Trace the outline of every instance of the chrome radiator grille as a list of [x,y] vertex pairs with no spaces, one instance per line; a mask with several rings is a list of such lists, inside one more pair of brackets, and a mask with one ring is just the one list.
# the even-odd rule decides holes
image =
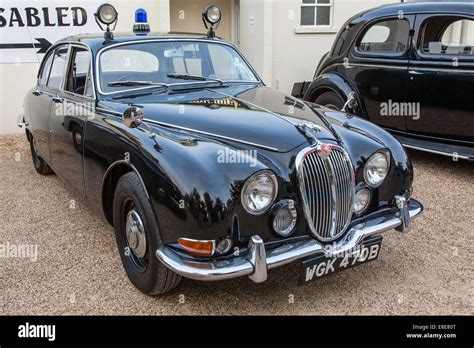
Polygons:
[[354,172],[351,161],[345,151],[340,146],[330,145],[331,150],[328,156],[321,156],[321,144],[316,147],[303,150],[297,157],[296,164],[300,190],[303,200],[305,215],[313,235],[318,238],[325,241],[337,239],[345,230],[351,220],[355,185]]

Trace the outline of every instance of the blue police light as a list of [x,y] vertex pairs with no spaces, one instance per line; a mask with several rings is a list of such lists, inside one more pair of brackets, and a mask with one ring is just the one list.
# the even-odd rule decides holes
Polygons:
[[147,35],[150,31],[150,27],[147,20],[147,13],[145,9],[141,8],[140,8],[136,10],[135,15],[135,23],[133,28],[133,32],[137,35],[139,36],[143,36]]

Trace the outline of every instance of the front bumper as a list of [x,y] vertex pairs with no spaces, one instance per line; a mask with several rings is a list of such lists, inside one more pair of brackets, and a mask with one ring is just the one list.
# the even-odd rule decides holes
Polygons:
[[256,283],[264,282],[267,278],[267,271],[309,256],[325,255],[329,257],[335,257],[356,248],[364,239],[394,229],[403,232],[408,232],[411,227],[411,220],[423,211],[423,205],[414,199],[407,200],[402,196],[396,196],[397,212],[388,212],[382,215],[377,215],[353,227],[336,243],[324,245],[319,241],[308,236],[298,240],[285,242],[276,248],[267,251],[263,241],[257,234],[251,237],[248,249],[236,256],[221,260],[213,260],[199,261],[189,258],[169,247],[163,246],[156,251],[157,258],[167,267],[174,272],[191,279],[207,281],[212,280],[223,280],[247,275]]

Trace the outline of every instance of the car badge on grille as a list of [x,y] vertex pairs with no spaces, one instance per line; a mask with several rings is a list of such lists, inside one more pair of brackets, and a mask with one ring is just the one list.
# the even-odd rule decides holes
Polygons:
[[319,145],[318,143],[317,150],[318,154],[322,159],[326,159],[330,154],[332,150],[331,146],[330,144],[320,143]]

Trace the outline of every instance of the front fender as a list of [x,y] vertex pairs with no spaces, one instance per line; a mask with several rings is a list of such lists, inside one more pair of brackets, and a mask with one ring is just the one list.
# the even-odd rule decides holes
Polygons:
[[337,73],[328,73],[319,76],[310,84],[305,93],[303,99],[306,101],[314,102],[318,96],[326,92],[331,91],[337,94],[342,100],[346,101],[351,93],[355,93],[355,104],[352,113],[364,118],[367,118],[365,112],[364,113],[363,101],[358,91],[348,79],[342,75]]

